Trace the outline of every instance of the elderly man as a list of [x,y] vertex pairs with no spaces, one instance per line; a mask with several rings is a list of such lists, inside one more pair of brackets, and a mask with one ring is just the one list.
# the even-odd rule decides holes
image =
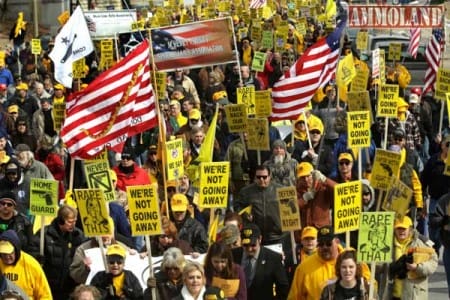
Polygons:
[[338,160],[338,168],[337,173],[335,177],[331,177],[331,179],[338,183],[344,183],[350,181],[357,180],[358,176],[353,170],[354,161],[352,153],[344,152],[339,155]]
[[52,174],[46,165],[40,161],[35,159],[34,155],[29,146],[25,144],[20,144],[16,146],[16,152],[17,158],[23,169],[25,175],[30,179],[32,178],[49,179],[53,180],[54,178]]
[[169,116],[170,114],[170,120],[171,124],[175,131],[176,131],[187,123],[188,119],[184,116],[182,115],[181,110],[181,106],[180,101],[176,100],[171,100],[169,105],[170,109]]
[[271,173],[271,177],[273,181],[280,184],[284,186],[295,186],[296,176],[297,161],[290,156],[286,149],[286,143],[282,140],[275,140],[272,145],[272,155],[270,159],[264,162],[264,165],[270,169]]
[[[246,276],[247,290],[247,299],[286,299],[289,284],[286,273],[283,267],[281,255],[267,248],[263,247],[261,241],[262,239],[261,232],[256,224],[250,223],[243,227],[241,235],[242,247],[233,249],[233,258],[235,263],[240,264],[243,268]],[[274,284],[276,292],[274,296],[273,289]]]

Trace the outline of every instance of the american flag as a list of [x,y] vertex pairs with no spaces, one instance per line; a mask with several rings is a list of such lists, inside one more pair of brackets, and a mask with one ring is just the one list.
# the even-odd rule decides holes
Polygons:
[[267,1],[268,0],[251,0],[249,7],[249,8],[254,9],[258,9],[266,5]]
[[439,66],[441,58],[441,54],[443,41],[443,33],[441,29],[434,29],[431,37],[430,38],[429,42],[425,51],[425,55],[428,67],[425,74],[424,85],[423,93],[425,94],[429,91],[434,91],[434,85],[436,81],[437,73]]
[[149,42],[145,40],[114,66],[99,76],[84,90],[71,95],[69,100],[74,104],[67,111],[67,116],[61,132],[61,137],[72,157],[90,158],[96,155],[106,147],[117,152],[121,152],[125,141],[128,137],[144,131],[157,125],[154,94],[150,79]]
[[330,81],[334,77],[339,56],[339,43],[342,32],[346,25],[346,20],[342,20],[339,24],[335,31],[326,37],[317,42],[305,51],[304,53],[296,62],[274,85],[272,90],[273,104],[271,120],[296,120],[300,114],[311,99],[316,91]]
[[410,43],[408,47],[408,53],[414,58],[416,58],[419,46],[420,41],[421,31],[420,27],[418,27],[410,30],[411,38]]

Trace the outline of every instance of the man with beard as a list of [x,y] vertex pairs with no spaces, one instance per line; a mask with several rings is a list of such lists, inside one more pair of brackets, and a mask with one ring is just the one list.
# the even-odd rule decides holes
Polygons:
[[134,161],[134,154],[131,148],[125,148],[122,152],[121,156],[121,160],[119,164],[115,167],[113,169],[117,175],[117,184],[116,186],[118,190],[126,191],[126,186],[143,185],[151,184],[150,178],[146,171],[137,165]]
[[273,181],[284,186],[295,186],[296,178],[297,161],[290,156],[286,149],[286,144],[283,140],[279,139],[274,141],[272,145],[272,155],[270,159],[264,162],[264,166],[266,166],[270,169],[271,173],[271,177]]
[[14,193],[17,204],[16,208],[18,212],[25,214],[27,216],[29,216],[28,212],[30,204],[30,179],[23,175],[22,169],[18,161],[12,158],[5,166],[5,176],[0,181],[0,191],[10,191]]

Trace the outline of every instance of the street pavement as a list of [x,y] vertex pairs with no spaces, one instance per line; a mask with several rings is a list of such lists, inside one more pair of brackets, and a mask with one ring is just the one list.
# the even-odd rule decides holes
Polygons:
[[448,291],[445,272],[444,267],[442,261],[442,249],[441,247],[440,259],[437,271],[429,278],[429,295],[428,299],[435,300],[449,300]]

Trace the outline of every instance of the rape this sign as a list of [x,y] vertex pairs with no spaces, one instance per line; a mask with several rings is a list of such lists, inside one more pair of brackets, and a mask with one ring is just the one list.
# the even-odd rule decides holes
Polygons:
[[361,181],[352,181],[336,185],[334,189],[335,206],[334,213],[334,218],[335,222],[334,227],[336,233],[341,233],[343,232],[357,230],[359,226],[359,218],[361,210]]
[[229,171],[229,162],[214,162],[210,163],[202,163],[200,166],[200,185],[199,202],[199,206],[203,208],[223,208],[227,206],[228,193]]
[[127,192],[129,211],[131,230],[133,236],[142,235],[158,235],[162,232],[160,219],[160,215],[157,196],[156,187],[155,185],[141,185],[139,186],[131,186],[127,187]]

